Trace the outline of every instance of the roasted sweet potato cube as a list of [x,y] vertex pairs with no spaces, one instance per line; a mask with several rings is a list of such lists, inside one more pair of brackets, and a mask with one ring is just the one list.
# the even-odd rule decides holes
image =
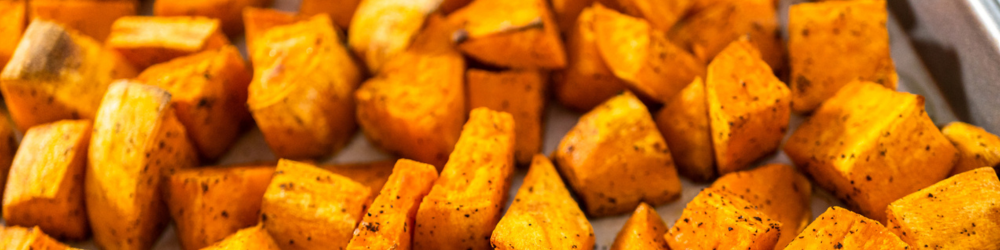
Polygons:
[[230,44],[228,40],[222,31],[220,21],[216,19],[184,16],[174,17],[129,16],[120,18],[114,22],[106,43],[107,47],[117,50],[137,68],[142,69],[180,57],[197,53],[202,51],[218,49]]
[[727,0],[695,13],[678,23],[669,33],[669,38],[683,48],[689,51],[702,61],[710,62],[732,42],[748,35],[751,41],[761,52],[761,56],[772,69],[779,70],[784,68],[784,48],[781,39],[776,6],[770,0],[764,1],[733,1]]
[[955,145],[960,154],[958,163],[951,172],[951,176],[974,169],[982,167],[987,167],[1000,168],[1000,137],[990,133],[982,128],[969,124],[961,122],[953,122],[942,129],[943,135]]
[[329,15],[336,26],[345,29],[349,27],[355,12],[362,0],[302,0],[299,10],[299,15],[308,17],[324,13]]
[[9,117],[6,112],[0,110],[0,180],[5,184],[0,184],[0,193],[3,193],[8,179],[7,176],[10,171],[15,153],[15,152],[19,146],[15,134],[14,126],[10,121]]
[[906,244],[896,235],[892,233],[880,223],[845,209],[836,206],[829,208],[798,235],[794,237],[794,240],[783,249],[849,249],[898,250],[909,249]]
[[668,147],[652,119],[646,107],[630,91],[614,97],[581,117],[578,123],[564,137],[554,153],[554,158],[561,172],[582,200],[590,216],[603,216],[627,213],[643,202],[653,205],[659,205],[679,198],[681,187]]
[[549,78],[547,73],[539,70],[515,70],[499,72],[492,72],[483,70],[471,69],[466,74],[469,108],[487,107],[493,110],[510,113],[514,117],[516,125],[515,130],[515,159],[517,163],[526,165],[532,162],[532,156],[540,152],[542,143],[542,121],[545,107],[547,82]]
[[273,0],[217,0],[195,1],[182,1],[156,0],[153,6],[153,14],[157,16],[200,16],[212,18],[220,20],[221,26],[225,33],[234,36],[238,35],[243,32],[244,26],[242,20],[242,14],[245,8],[252,7],[266,7]]
[[225,238],[225,239],[210,246],[202,249],[203,250],[240,250],[249,249],[272,250],[280,250],[280,248],[274,240],[262,226],[258,225],[253,227],[242,229],[232,235]]
[[104,49],[99,43],[88,37],[49,21],[34,20],[25,33],[24,38],[0,77],[4,99],[13,119],[22,132],[33,126],[68,119],[90,119],[94,118],[108,85],[116,79],[133,77],[136,73],[134,69],[114,51]]
[[668,228],[657,212],[654,208],[645,203],[640,203],[629,219],[625,223],[617,235],[610,250],[664,250],[669,249],[663,235],[667,232]]
[[252,75],[240,53],[234,46],[227,46],[220,49],[207,51],[189,56],[179,58],[148,68],[137,77],[138,81],[163,88],[171,93],[178,118],[185,126],[195,145],[203,157],[214,159],[222,155],[240,135],[242,122],[249,119],[250,115],[246,108],[247,91]]
[[735,42],[717,56],[709,66],[709,71],[706,82],[706,89],[713,146],[719,173],[724,174],[744,169],[758,159],[777,150],[787,130],[790,117],[789,103],[791,99],[788,87],[776,77],[766,63],[760,59],[760,55],[752,43],[742,39]]
[[248,51],[253,51],[256,45],[254,41],[265,34],[269,30],[275,27],[293,24],[301,19],[295,15],[296,14],[268,8],[260,8],[248,7],[243,10],[243,19],[245,30],[245,38]]
[[758,207],[740,198],[735,194],[719,189],[709,188],[700,192],[684,209],[681,216],[664,236],[670,249],[774,249],[782,230],[782,223],[772,219],[764,213],[760,211]]
[[27,25],[27,0],[10,0],[6,1],[0,1],[0,68],[4,67],[13,55],[24,32]]
[[490,237],[502,215],[503,205],[506,201],[514,168],[514,121],[512,116],[506,113],[493,111],[486,108],[479,108],[472,111],[455,149],[430,192],[423,200],[417,214],[413,249],[438,249],[449,250],[472,249],[476,250],[491,249]]
[[326,165],[318,166],[332,173],[346,177],[369,188],[372,194],[377,195],[387,182],[394,169],[395,161],[388,160],[386,161],[380,161],[361,163]]
[[808,179],[799,173],[794,167],[782,164],[770,164],[751,170],[731,173],[721,177],[713,183],[711,187],[728,191],[737,195],[742,199],[754,205],[763,213],[774,220],[782,223],[782,232],[775,247],[782,250],[806,226],[812,217],[810,206],[812,191],[812,186]]
[[568,34],[574,27],[582,11],[593,3],[595,0],[554,0],[550,1],[554,17],[559,28],[564,34]]
[[494,249],[594,249],[595,239],[592,226],[569,192],[555,168],[545,155],[536,154],[533,158],[530,168],[512,204],[498,224],[491,237],[491,243]]
[[417,212],[423,197],[429,193],[434,181],[438,178],[437,170],[434,166],[405,159],[401,159],[397,163],[390,176],[386,186],[381,189],[358,228],[354,231],[354,235],[346,249],[410,249],[412,244],[412,237]]
[[427,27],[417,39],[411,48],[388,63],[382,73],[366,81],[356,93],[358,121],[369,141],[384,150],[402,157],[443,167],[458,140],[466,115],[464,74],[465,62],[462,56],[450,44],[450,26],[438,15],[429,18]]
[[294,24],[276,27],[267,31],[259,40],[260,44],[251,50],[254,69],[254,78],[249,89],[248,106],[271,149],[281,158],[305,158],[322,156],[338,151],[350,140],[356,129],[354,100],[351,96],[361,80],[361,73],[346,49],[338,32],[327,15],[319,15]]
[[512,68],[531,68],[560,69],[566,66],[566,57],[558,28],[545,0],[477,0],[448,16],[450,22],[460,25],[455,37],[459,42],[458,47],[465,54],[476,60],[491,65]]
[[166,187],[164,196],[177,230],[178,237],[184,249],[201,249],[221,240],[241,229],[256,225],[260,216],[261,200],[274,172],[275,168],[271,166],[245,166],[217,167],[181,170],[169,176],[165,183]]
[[648,21],[653,28],[660,31],[668,31],[680,20],[684,17],[688,10],[695,0],[673,0],[669,1],[655,0],[599,0],[597,1],[609,7],[631,16],[642,18]]
[[606,64],[601,56],[596,43],[597,36],[594,29],[595,15],[595,7],[588,7],[581,12],[575,23],[569,31],[566,45],[568,62],[566,68],[555,73],[553,79],[554,96],[560,103],[578,111],[587,112],[606,100],[618,94],[625,89],[625,83],[615,75]]
[[893,91],[875,83],[855,82],[843,87],[836,95],[822,104],[809,119],[799,126],[786,143],[783,149],[791,160],[813,178],[818,186],[825,188],[844,201],[856,211],[873,219],[884,221],[886,208],[889,203],[946,178],[958,159],[958,151],[940,132],[924,110],[924,100],[921,96]]
[[429,14],[435,11],[441,2],[440,0],[364,0],[359,3],[350,25],[348,39],[350,47],[358,57],[364,61],[370,73],[379,73],[382,65],[392,58],[406,50],[422,28]]
[[162,197],[161,181],[165,175],[180,169],[196,166],[198,162],[197,154],[189,141],[183,126],[176,117],[171,104],[171,95],[166,91],[154,86],[124,80],[111,84],[94,121],[88,152],[88,162],[85,177],[85,201],[95,243],[103,249],[149,249],[169,221],[169,213]]
[[57,250],[66,249],[64,250],[76,249],[67,246],[46,235],[42,230],[37,227],[30,228],[26,228],[14,226],[8,227],[4,226],[0,226],[0,248],[8,250]]
[[682,90],[661,109],[655,116],[656,124],[670,149],[679,173],[684,176],[697,181],[707,181],[713,179],[717,176],[714,161],[713,147],[708,114],[708,105],[705,96],[705,85],[700,76]]
[[104,42],[109,36],[111,32],[113,23],[118,19],[123,17],[136,15],[139,5],[139,1],[133,0],[30,0],[29,9],[29,19],[43,19],[55,22],[82,33],[100,42]]
[[887,208],[888,228],[913,248],[954,249],[1000,249],[1000,222],[996,219],[1000,217],[1000,181],[994,168],[985,167],[964,172],[908,195],[891,203]]
[[263,226],[283,249],[345,248],[350,240],[355,227],[362,218],[374,195],[369,188],[348,178],[309,164],[284,159],[279,162],[273,178],[264,195],[261,207],[261,219]]

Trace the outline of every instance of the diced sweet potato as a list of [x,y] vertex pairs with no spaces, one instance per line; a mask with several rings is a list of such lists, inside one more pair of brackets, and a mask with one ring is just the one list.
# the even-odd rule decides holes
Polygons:
[[9,117],[6,112],[0,110],[0,181],[5,184],[0,184],[0,193],[5,192],[4,187],[8,180],[7,176],[10,171],[15,153],[19,146],[15,133],[14,125],[10,121]]
[[491,65],[512,68],[531,68],[560,69],[566,66],[566,57],[559,30],[546,1],[542,0],[477,0],[448,16],[448,21],[460,26],[456,33],[459,49],[465,54],[477,60]]
[[13,250],[65,250],[76,249],[67,246],[49,237],[37,227],[31,228],[26,228],[14,226],[10,227],[0,226],[0,249]]
[[654,29],[662,31],[668,31],[680,20],[684,17],[688,10],[695,0],[672,0],[668,1],[656,0],[598,0],[598,2],[631,16],[642,18],[648,21]]
[[969,124],[961,122],[953,122],[942,129],[943,135],[955,145],[960,154],[958,163],[951,172],[951,176],[974,169],[982,167],[987,167],[1000,168],[1000,137],[990,133],[982,128]]
[[88,162],[85,177],[85,201],[95,243],[103,249],[149,249],[169,221],[169,213],[162,199],[161,181],[163,176],[179,169],[196,166],[198,159],[183,127],[174,114],[169,93],[157,87],[124,80],[112,84],[105,95],[94,122],[88,153]]
[[264,195],[261,207],[261,218],[263,225],[282,249],[314,249],[325,248],[340,249],[346,247],[356,226],[363,216],[374,195],[369,188],[348,178],[330,172],[312,165],[283,159],[279,162],[273,178]]
[[388,180],[394,169],[395,161],[380,161],[364,163],[341,164],[333,165],[324,165],[320,167],[332,173],[346,177],[369,188],[372,194],[378,194]]
[[719,173],[724,174],[744,169],[758,159],[777,150],[787,130],[790,117],[790,93],[786,85],[775,77],[770,67],[760,59],[759,53],[750,42],[741,39],[734,42],[716,57],[709,66],[709,71],[706,81],[706,97],[708,105],[713,146]]
[[928,248],[939,249],[1000,249],[1000,181],[994,168],[985,167],[958,174],[893,202],[887,207],[888,228],[913,248],[924,249]]
[[708,114],[708,105],[705,96],[705,86],[700,76],[682,90],[655,115],[656,124],[670,149],[679,173],[691,179],[698,181],[709,181],[717,176],[714,161],[713,147]]
[[[248,51],[253,51],[256,47],[255,40],[264,35],[269,30],[275,27],[293,24],[301,19],[295,15],[296,14],[268,8],[260,8],[248,7],[243,10],[243,19],[245,30],[245,38]],[[251,52],[249,56],[253,56]]]
[[590,216],[603,216],[627,213],[643,202],[653,205],[659,205],[679,198],[681,187],[669,150],[645,106],[631,93],[627,92],[609,100],[581,117],[577,125],[568,132],[558,146],[553,156],[561,172],[582,200]]
[[350,47],[358,57],[364,61],[370,73],[378,73],[387,61],[406,50],[422,28],[429,14],[436,11],[442,0],[364,0],[359,3],[350,25],[348,39]]
[[812,117],[801,125],[785,144],[784,150],[791,160],[813,178],[818,185],[830,191],[860,213],[873,219],[884,221],[886,208],[889,203],[944,179],[958,160],[958,151],[940,132],[925,112],[923,96],[896,92],[875,83],[855,82],[843,87],[835,96],[829,99],[817,109]]
[[625,89],[625,83],[617,77],[605,63],[601,56],[596,43],[597,35],[594,29],[596,7],[588,7],[581,12],[575,23],[569,31],[566,45],[568,62],[565,69],[556,72],[553,78],[553,85],[555,97],[560,103],[578,111],[587,112],[606,100],[618,94]]
[[271,250],[280,250],[280,248],[271,236],[259,225],[241,230],[217,243],[202,249],[203,250],[243,250],[248,249]]
[[[573,29],[582,11],[593,3],[595,0],[551,0],[550,2],[555,19],[560,31],[561,31],[565,34],[572,33],[569,31]],[[569,63],[572,63],[571,59]]]
[[319,15],[294,24],[276,27],[269,30],[254,43],[259,42],[251,51],[254,68],[254,78],[249,89],[248,106],[272,151],[280,158],[305,158],[322,156],[338,151],[350,140],[356,129],[354,99],[350,97],[361,81],[361,73],[343,44],[339,33],[326,15]]
[[120,53],[138,69],[145,69],[150,66],[169,61],[176,58],[197,53],[202,51],[218,49],[230,44],[228,40],[221,30],[220,20],[202,17],[159,17],[132,16],[120,18],[115,21],[106,43],[107,47],[114,49]]
[[709,188],[700,192],[684,209],[681,216],[664,236],[670,249],[773,249],[781,233],[782,223],[773,220],[755,206],[731,193],[719,189]]
[[96,41],[52,22],[36,19],[27,29],[20,45],[0,77],[4,99],[19,130],[24,131],[33,126],[65,119],[93,119],[108,86],[114,79],[129,78],[136,74],[135,70],[115,52],[105,49]]
[[705,62],[710,62],[732,42],[748,35],[751,41],[761,52],[761,56],[772,69],[779,70],[784,68],[784,50],[780,35],[780,31],[776,6],[770,0],[762,1],[741,0],[735,1],[727,0],[695,13],[678,23],[669,33],[669,37],[681,47],[691,52],[698,58]]
[[810,206],[812,191],[812,186],[808,179],[799,173],[794,167],[781,164],[770,164],[751,170],[731,173],[721,177],[713,183],[712,187],[731,192],[755,206],[763,213],[774,220],[782,223],[782,232],[776,244],[776,248],[783,249],[808,223],[812,217]]
[[153,14],[157,16],[200,16],[212,18],[220,20],[224,33],[234,36],[238,35],[243,32],[242,14],[245,8],[252,7],[265,7],[269,5],[272,0],[210,0],[196,1],[156,0],[153,6]]
[[100,42],[104,42],[109,36],[111,32],[113,23],[118,19],[123,17],[136,15],[139,5],[139,1],[135,0],[30,0],[29,9],[29,20],[42,19],[55,22],[82,33]]
[[237,231],[257,224],[260,212],[261,200],[274,172],[275,168],[271,166],[250,166],[216,167],[181,170],[167,178],[164,198],[175,223],[178,237],[184,249],[200,249],[222,240]]
[[513,202],[494,230],[490,240],[494,249],[594,249],[595,237],[590,223],[570,194],[552,163],[544,155],[536,154],[533,158],[530,168]]
[[397,163],[385,187],[381,189],[358,228],[354,231],[354,235],[346,249],[411,249],[413,233],[417,211],[423,198],[430,190],[434,182],[438,178],[437,170],[434,166],[405,159],[401,159]]
[[629,219],[625,223],[617,235],[610,250],[664,250],[669,249],[663,235],[667,233],[668,228],[657,212],[654,208],[645,203],[640,203]]
[[10,0],[6,1],[0,1],[0,68],[3,68],[12,57],[24,32],[27,25],[27,0]]
[[469,108],[487,107],[493,110],[510,113],[514,117],[516,125],[515,130],[515,159],[517,163],[526,165],[531,163],[533,155],[540,152],[542,144],[542,121],[545,109],[546,93],[548,76],[547,72],[536,70],[515,70],[499,72],[492,72],[483,70],[471,69],[466,74]]
[[490,237],[502,215],[503,205],[506,201],[514,168],[514,121],[512,116],[506,113],[493,111],[486,108],[479,108],[472,111],[455,149],[430,192],[423,200],[418,211],[414,236],[413,248],[418,250],[427,249],[457,250],[466,249],[491,249]]
[[877,221],[869,219],[841,207],[830,207],[798,235],[794,239],[785,249],[862,249],[885,250],[898,250],[909,249],[903,241]]
[[307,17],[325,13],[329,15],[337,27],[345,29],[349,27],[355,12],[362,0],[302,0],[299,9],[299,15]]

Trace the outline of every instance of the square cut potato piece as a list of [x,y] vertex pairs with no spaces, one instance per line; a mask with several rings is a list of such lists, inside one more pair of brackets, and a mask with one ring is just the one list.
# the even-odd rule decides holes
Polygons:
[[218,49],[230,44],[222,30],[220,20],[211,18],[182,16],[176,17],[129,16],[117,19],[112,26],[111,31],[106,42],[106,46],[118,51],[136,67],[142,69],[180,57],[197,53],[202,51]]
[[[255,40],[264,35],[269,30],[275,27],[292,24],[301,20],[302,18],[293,13],[281,11],[269,8],[262,8],[248,7],[243,10],[243,24],[245,28],[245,38],[248,51],[253,51],[256,47]],[[248,55],[252,56],[252,52]]]
[[494,230],[490,240],[494,249],[594,249],[595,238],[591,224],[570,194],[556,169],[545,155],[536,154],[533,158],[530,168],[513,202]]
[[688,10],[696,0],[672,0],[668,1],[656,0],[596,0],[599,2],[611,8],[634,17],[638,17],[647,20],[653,28],[662,31],[668,31],[687,14]]
[[413,235],[413,249],[420,250],[428,249],[457,250],[471,249],[476,250],[491,249],[490,238],[502,215],[503,207],[506,202],[514,169],[514,147],[515,137],[513,117],[509,114],[478,107],[472,111],[454,151],[428,195],[423,199],[417,214],[415,233]]
[[351,20],[349,28],[348,43],[353,52],[364,62],[369,72],[374,74],[379,72],[385,63],[408,48],[421,30],[425,25],[425,21],[431,13],[435,12],[441,4],[441,0],[362,0],[358,5]]
[[136,15],[140,4],[138,0],[30,0],[28,20],[43,19],[58,23],[72,29],[77,30],[81,33],[100,42],[104,42],[112,31],[112,25],[118,18]]
[[527,165],[531,163],[533,155],[541,151],[543,132],[542,125],[547,95],[546,91],[549,78],[547,72],[536,70],[513,70],[497,72],[492,72],[484,70],[470,69],[466,74],[469,108],[487,107],[493,110],[510,113],[514,117],[516,125],[515,130],[515,159],[517,163]]
[[302,0],[298,12],[300,16],[308,17],[320,14],[326,14],[330,16],[336,26],[345,29],[349,28],[355,12],[362,0]]
[[8,0],[6,1],[0,1],[0,68],[4,67],[13,55],[27,26],[27,0]]
[[355,249],[411,249],[414,228],[417,211],[424,196],[428,194],[434,182],[438,178],[437,169],[432,165],[426,164],[405,159],[401,159],[396,164],[386,184],[378,194],[358,228],[354,231],[354,235],[346,249],[350,250]]
[[248,249],[271,250],[280,250],[280,248],[271,236],[259,225],[253,227],[242,229],[227,237],[223,240],[212,245],[201,249],[203,250],[241,250]]
[[667,250],[668,246],[663,235],[667,233],[668,228],[662,219],[654,208],[645,203],[640,203],[629,219],[625,223],[617,235],[610,250]]
[[711,5],[706,9],[695,12],[675,25],[668,34],[671,40],[692,53],[703,62],[710,62],[731,43],[745,36],[749,36],[749,40],[760,50],[761,56],[771,69],[780,70],[784,68],[784,47],[781,38],[777,11],[776,6],[772,1],[747,0],[737,1],[725,0],[719,3]]
[[348,178],[309,164],[282,159],[278,164],[273,178],[265,192],[261,209],[261,220],[263,225],[282,249],[308,249],[331,248],[336,249],[346,247],[356,226],[363,216],[374,196],[369,187]]
[[682,188],[668,147],[652,119],[646,107],[631,92],[626,92],[609,100],[581,117],[577,124],[564,137],[558,146],[553,157],[560,171],[582,200],[588,214],[597,217],[627,213],[644,201],[654,206],[678,199]]
[[918,249],[1000,249],[1000,212],[1000,181],[994,168],[985,167],[964,172],[908,195],[891,203],[887,208],[888,228],[912,247]]
[[43,232],[38,227],[28,228],[13,226],[0,226],[0,248],[8,250],[64,250],[77,249],[69,247],[50,237]]
[[221,240],[241,229],[253,226],[258,223],[262,198],[276,168],[272,166],[248,166],[214,167],[181,170],[167,177],[164,197],[175,225],[178,237],[184,249],[201,249]]
[[687,204],[680,217],[664,236],[670,249],[748,249],[752,250],[767,249],[774,249],[781,233],[782,223],[772,219],[764,213],[756,206],[727,191],[714,188],[709,188],[701,191],[692,201]]
[[753,44],[743,39],[734,42],[716,57],[709,66],[705,89],[708,106],[714,151],[719,173],[724,174],[744,169],[760,158],[777,150],[786,132],[790,116],[790,91],[772,72],[771,68],[760,58],[760,54]]
[[834,206],[829,208],[798,235],[794,239],[785,249],[861,249],[884,250],[900,250],[909,249],[907,245],[896,235],[891,232],[879,222],[860,215],[843,208]]
[[273,0],[215,0],[193,1],[180,1],[160,0],[153,3],[153,14],[156,16],[199,16],[212,18],[220,20],[223,31],[227,34],[232,36],[236,36],[243,32],[244,26],[242,19],[242,14],[245,8],[254,7],[265,7],[269,6]]
[[87,147],[89,143],[92,125],[89,120],[65,120],[57,122],[36,126],[26,132],[19,150],[12,165],[4,194],[3,215],[7,225],[37,226],[58,238],[76,240],[83,240],[88,236],[89,228],[84,202],[84,193],[83,189],[87,155]]
[[886,208],[889,203],[945,179],[958,160],[958,151],[940,132],[925,112],[923,96],[897,92],[875,83],[856,82],[847,85],[818,108],[812,117],[803,123],[785,144],[784,151],[795,164],[814,179],[817,185],[830,191],[856,211],[872,219],[884,221]]
[[545,0],[476,0],[448,16],[448,21],[459,26],[454,36],[458,43],[459,49],[466,55],[476,60],[490,65],[508,68],[527,68],[560,69],[567,65],[566,57],[559,30],[552,13]]
[[708,112],[708,104],[705,96],[706,92],[704,81],[699,77],[683,89],[661,109],[655,116],[655,122],[670,149],[679,173],[684,176],[696,181],[708,181],[717,177]]
[[755,169],[731,173],[723,176],[713,183],[711,187],[731,192],[755,206],[763,213],[774,220],[782,223],[782,232],[776,244],[776,249],[783,249],[800,232],[805,228],[812,217],[810,206],[812,191],[812,186],[808,179],[799,173],[794,167],[782,164],[769,164]]
[[595,15],[597,7],[588,7],[581,12],[575,23],[567,32],[566,45],[568,62],[566,68],[554,73],[553,80],[554,96],[562,104],[577,111],[584,112],[589,111],[606,100],[618,94],[625,89],[626,84],[613,73],[603,60],[597,46],[597,35],[595,31]]
[[387,63],[382,72],[364,83],[355,93],[358,121],[365,135],[372,144],[384,150],[402,157],[434,165],[440,170],[446,163],[458,140],[467,114],[464,76],[466,64],[463,57],[453,46],[450,41],[451,29],[441,16],[435,15],[428,19],[427,26],[410,49]]
[[174,113],[170,95],[167,91],[154,86],[123,80],[110,85],[94,121],[88,152],[88,162],[85,177],[85,202],[96,245],[105,249],[149,249],[160,236],[163,229],[169,221],[169,212],[163,200],[161,183],[164,176],[180,169],[197,166],[198,162],[197,154],[188,140],[186,132]]
[[1000,168],[1000,137],[987,131],[982,128],[969,124],[961,122],[952,122],[943,128],[942,132],[945,137],[955,145],[960,154],[959,158],[959,162],[951,172],[951,175],[959,174],[976,168],[987,167]]
[[136,79],[141,82],[160,87],[171,92],[178,119],[184,124],[196,147],[202,156],[209,159],[217,158],[227,151],[240,134],[243,121],[249,120],[250,114],[246,108],[247,90],[253,75],[235,46],[227,46],[220,49],[207,51],[192,55],[175,59],[146,69]]
[[798,113],[806,113],[818,108],[822,102],[831,97],[843,86],[854,81],[866,81],[878,83],[890,89],[896,89],[898,80],[893,60],[890,54],[890,43],[886,23],[887,19],[886,0],[874,1],[850,1],[795,4],[790,10],[789,29],[790,84],[793,94],[792,109]]
[[22,132],[33,126],[65,119],[93,119],[109,84],[116,79],[135,77],[136,71],[116,52],[103,48],[101,44],[86,36],[49,21],[35,19],[25,32],[24,38],[8,64],[0,75],[0,83],[5,101],[13,119]]
[[354,99],[350,97],[361,81],[361,72],[342,43],[339,33],[326,15],[319,15],[297,23],[273,28],[257,39],[258,44],[251,51],[254,68],[254,77],[249,88],[248,106],[268,144],[279,158],[313,158],[337,152],[347,144],[356,130]]

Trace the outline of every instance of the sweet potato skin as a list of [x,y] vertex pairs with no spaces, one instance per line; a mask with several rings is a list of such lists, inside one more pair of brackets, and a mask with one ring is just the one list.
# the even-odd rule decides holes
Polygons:
[[154,16],[203,16],[220,20],[223,31],[230,36],[236,36],[243,32],[244,28],[242,20],[242,14],[245,8],[252,7],[265,7],[270,5],[273,0],[218,0],[196,1],[179,1],[159,0],[154,2],[153,9]]
[[271,236],[260,225],[240,230],[232,235],[217,243],[202,249],[203,250],[238,250],[249,249],[272,250],[280,250],[280,248]]
[[14,226],[0,226],[0,248],[11,250],[67,250],[76,249],[67,246],[52,238],[45,234],[42,230],[37,227],[29,228]]
[[950,175],[955,175],[982,167],[987,167],[1000,168],[1000,137],[990,133],[982,128],[969,124],[961,122],[953,122],[942,129],[943,135],[956,147],[960,154],[959,159],[959,163],[955,166]]
[[49,20],[60,24],[77,31],[100,42],[104,42],[111,32],[113,23],[119,18],[136,15],[139,7],[139,1],[135,0],[30,0],[29,9],[29,20],[40,19]]
[[527,165],[532,162],[533,155],[541,151],[543,133],[542,126],[548,81],[549,78],[547,72],[536,70],[514,70],[495,73],[483,70],[469,69],[466,74],[469,108],[487,107],[493,110],[510,113],[514,117],[516,125],[515,130],[515,159],[517,163]]
[[783,249],[800,232],[804,229],[812,218],[810,207],[812,187],[808,179],[799,173],[794,167],[782,164],[770,164],[751,170],[731,173],[721,177],[713,183],[712,187],[731,192],[750,203],[758,207],[758,210],[774,220],[782,223],[782,232],[776,244],[776,248]]
[[27,26],[28,19],[27,18],[27,0],[11,0],[0,2],[0,68],[4,68],[13,55]]
[[663,235],[667,233],[668,228],[662,219],[654,208],[645,203],[640,203],[629,219],[625,223],[617,235],[613,244],[610,250],[664,250],[669,249]]
[[202,17],[157,17],[129,16],[117,19],[112,26],[105,45],[119,52],[138,69],[145,69],[153,65],[169,61],[176,58],[208,50],[215,50],[230,44],[227,37],[222,33],[220,20]]
[[527,68],[560,69],[566,66],[566,56],[557,25],[546,1],[542,0],[486,0],[474,1],[448,16],[449,22],[459,25],[459,39],[458,48],[466,55],[476,60],[491,65],[509,68]]
[[581,12],[575,23],[567,33],[566,43],[567,65],[565,69],[555,72],[553,78],[553,88],[554,95],[559,102],[572,109],[582,112],[589,111],[606,100],[616,95],[625,89],[625,83],[614,74],[604,61],[598,49],[596,41],[597,35],[594,28],[595,14],[598,10],[594,7],[588,7]]
[[354,235],[346,249],[350,250],[377,249],[397,249],[402,250],[411,249],[412,239],[416,216],[421,201],[430,190],[438,175],[435,166],[404,159],[397,162],[392,174],[373,202],[366,215],[354,233]]
[[706,249],[710,248],[725,249],[774,249],[781,231],[782,223],[776,221],[759,211],[757,207],[733,194],[719,189],[709,188],[700,192],[685,208],[680,218],[664,236],[670,249]]
[[834,206],[829,208],[798,235],[785,249],[851,249],[896,250],[909,249],[906,243],[877,221],[873,220],[852,212],[844,208]]

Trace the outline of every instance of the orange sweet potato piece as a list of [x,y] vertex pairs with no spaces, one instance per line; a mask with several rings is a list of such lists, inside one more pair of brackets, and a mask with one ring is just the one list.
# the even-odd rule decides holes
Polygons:
[[42,19],[58,23],[90,37],[100,42],[104,42],[112,31],[112,25],[118,18],[136,15],[139,7],[139,1],[135,0],[30,0],[29,9],[29,20]]
[[710,6],[703,10],[695,12],[689,17],[679,22],[669,33],[670,39],[705,62],[710,62],[732,42],[748,35],[750,40],[761,52],[761,56],[772,69],[779,70],[784,68],[784,47],[781,39],[776,6],[771,0],[724,0],[724,2]]
[[770,164],[751,170],[731,173],[721,177],[713,183],[712,187],[731,192],[755,206],[763,213],[774,220],[782,223],[782,232],[776,244],[776,248],[784,248],[800,232],[805,228],[812,216],[810,208],[810,200],[812,193],[812,187],[808,179],[797,172],[794,167],[781,164]]
[[645,19],[656,29],[662,31],[668,31],[680,20],[684,17],[688,10],[695,0],[672,0],[668,1],[656,0],[597,0],[602,4],[626,14]]
[[0,68],[3,68],[12,57],[27,26],[27,5],[28,0],[10,0],[6,1],[0,1]]
[[241,250],[248,249],[271,250],[280,250],[280,248],[271,236],[259,225],[241,230],[227,237],[223,240],[203,249],[204,250]]
[[299,15],[307,17],[313,16],[319,14],[326,14],[330,16],[336,26],[345,29],[349,27],[355,12],[362,0],[302,0],[299,9]]
[[733,194],[723,190],[713,188],[709,188],[700,192],[685,208],[681,216],[664,236],[670,249],[774,249],[782,228],[782,223],[772,219],[762,212],[757,207]]
[[670,145],[670,149],[679,173],[691,179],[698,181],[707,181],[713,179],[717,176],[714,161],[713,147],[708,114],[708,105],[705,96],[706,91],[704,81],[699,77],[682,90],[659,111],[655,116],[656,123],[667,144]]
[[[248,51],[253,51],[256,47],[255,40],[264,35],[269,30],[275,27],[293,24],[301,19],[295,15],[296,14],[268,8],[262,8],[248,7],[243,10],[243,19],[245,30],[245,38]],[[252,52],[248,54],[252,56]]]
[[38,227],[28,228],[13,226],[0,226],[0,248],[8,250],[67,250],[76,249],[67,246],[51,238],[43,232]]
[[212,0],[186,1],[156,0],[153,5],[153,14],[157,16],[200,16],[218,19],[221,23],[222,28],[226,34],[234,36],[238,35],[244,31],[244,24],[242,21],[242,14],[245,8],[258,7],[265,7],[271,4],[272,0]]
[[401,159],[397,163],[390,176],[386,186],[382,188],[363,219],[346,249],[350,250],[355,249],[361,250],[366,249],[410,249],[412,244],[412,238],[417,211],[423,198],[430,190],[434,182],[438,178],[437,170],[434,166],[405,159]]
[[657,212],[654,208],[645,203],[640,203],[629,219],[625,223],[617,235],[613,244],[610,250],[664,250],[669,249],[663,235],[667,233],[668,228]]
[[559,35],[559,30],[545,0],[477,0],[448,16],[449,22],[459,25],[459,30],[456,34],[459,48],[463,53],[478,61],[497,66],[512,68],[531,68],[560,69],[566,66],[566,57],[563,45]]
[[599,10],[595,7],[588,7],[581,12],[575,23],[567,33],[567,67],[560,71],[555,72],[553,79],[554,95],[560,103],[578,111],[587,112],[606,100],[616,95],[625,89],[625,83],[615,75],[606,64],[599,51],[596,43],[597,35],[594,28],[596,19],[595,14]]
[[910,249],[902,240],[877,221],[865,217],[843,208],[834,206],[829,208],[798,235],[794,239],[785,249],[861,249],[884,250],[901,250]]
[[349,46],[360,59],[365,62],[370,73],[377,73],[381,71],[382,66],[394,57],[407,50],[420,31],[429,15],[435,11],[441,2],[440,0],[364,0],[359,3],[349,29],[348,42]]
[[120,18],[115,21],[106,43],[107,47],[114,49],[120,53],[138,69],[145,69],[152,65],[169,61],[176,58],[197,53],[202,51],[218,49],[230,44],[221,29],[219,20],[201,17],[153,17],[131,16]]
[[500,72],[492,72],[483,70],[469,69],[466,74],[469,108],[485,107],[495,110],[509,113],[514,117],[516,125],[515,130],[515,158],[518,164],[529,164],[532,160],[532,156],[541,151],[543,131],[542,124],[545,105],[548,73],[538,70],[515,70]]
[[982,128],[969,124],[961,122],[953,122],[942,129],[943,135],[954,144],[960,154],[958,163],[950,173],[954,175],[982,167],[987,167],[1000,168],[1000,137],[987,131]]

